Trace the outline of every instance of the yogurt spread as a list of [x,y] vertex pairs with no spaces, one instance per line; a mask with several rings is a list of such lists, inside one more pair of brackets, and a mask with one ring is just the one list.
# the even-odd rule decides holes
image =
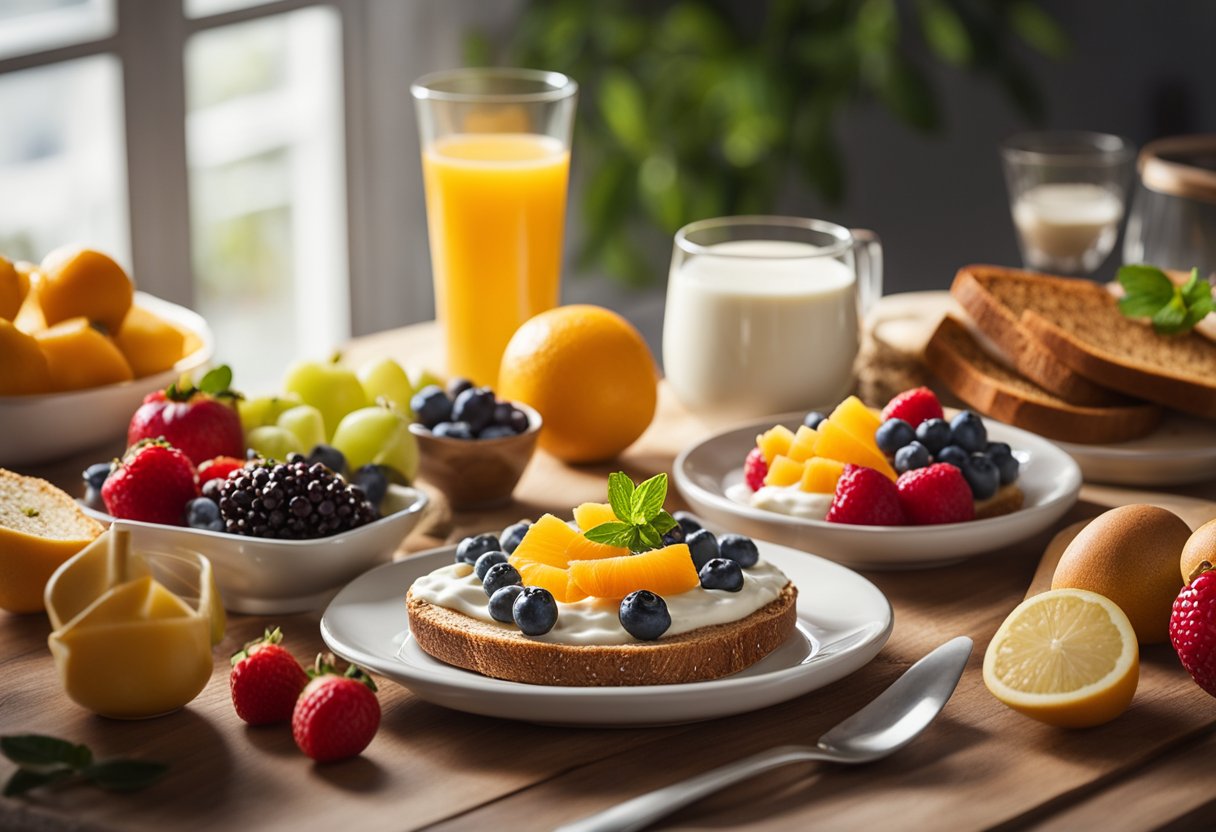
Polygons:
[[824,520],[833,501],[833,494],[814,493],[802,491],[797,485],[783,487],[765,486],[754,492],[744,483],[737,483],[726,490],[726,496],[733,501],[765,510],[805,519]]
[[[672,620],[671,626],[664,635],[676,635],[704,627],[741,620],[777,599],[789,579],[772,564],[762,561],[743,571],[744,585],[740,591],[734,592],[697,587],[684,593],[663,596]],[[587,598],[573,603],[558,603],[558,620],[551,631],[532,640],[543,642],[576,645],[615,645],[639,643],[621,627],[619,619],[619,601],[612,599]],[[486,595],[470,564],[455,563],[418,578],[410,590],[414,597],[509,631],[516,629],[495,620],[489,615]]]

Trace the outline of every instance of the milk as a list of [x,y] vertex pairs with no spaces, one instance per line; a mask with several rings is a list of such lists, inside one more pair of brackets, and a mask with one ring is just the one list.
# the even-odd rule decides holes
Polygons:
[[667,379],[680,400],[691,408],[742,415],[760,415],[833,404],[849,392],[853,382],[853,364],[859,345],[858,312],[855,275],[852,267],[830,256],[816,256],[822,250],[807,243],[775,240],[743,240],[718,243],[674,268],[669,280],[663,339],[663,356]]
[[1097,267],[1113,247],[1123,210],[1122,201],[1102,186],[1085,183],[1057,183],[1033,186],[1020,195],[1013,206],[1013,218],[1022,238],[1023,253],[1028,265],[1040,268],[1060,268],[1070,271],[1087,271]]

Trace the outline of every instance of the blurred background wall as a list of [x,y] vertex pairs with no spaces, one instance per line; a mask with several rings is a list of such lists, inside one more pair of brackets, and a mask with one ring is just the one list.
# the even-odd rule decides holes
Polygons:
[[[521,22],[536,18],[527,0],[332,0],[184,0],[2,0],[0,9],[0,249],[12,258],[37,259],[59,243],[81,241],[116,254],[146,291],[196,306],[217,328],[221,358],[237,364],[247,387],[271,386],[292,356],[323,353],[347,336],[429,319],[433,315],[418,142],[408,82],[423,73],[487,56],[506,63],[528,54],[561,54],[554,36],[529,44]],[[887,292],[946,288],[957,266],[975,260],[1017,265],[1018,258],[996,147],[1002,138],[1033,123],[1002,83],[980,70],[986,44],[978,41],[961,67],[941,58],[942,36],[926,39],[921,15],[932,3],[889,0],[829,1],[853,30],[880,39],[893,18],[898,51],[935,93],[938,130],[920,131],[899,86],[851,96],[830,121],[844,190],[837,201],[796,173],[782,177],[765,211],[815,216],[876,230],[885,242]],[[1216,36],[1216,5],[1209,0],[1158,2],[1056,0],[1035,4],[1055,25],[1001,42],[1042,102],[1040,126],[1117,132],[1139,145],[1159,135],[1216,131],[1216,102],[1208,54]],[[589,231],[580,200],[605,157],[582,157],[576,137],[564,298],[604,303],[624,311],[657,343],[671,233],[637,207],[627,221],[645,228],[636,237],[631,269],[593,259],[576,269],[575,257]],[[709,9],[739,38],[761,31],[777,10],[798,4],[737,1],[732,3],[622,3],[618,7],[659,26],[673,8]],[[1019,0],[935,0],[965,17],[969,10],[1013,7]],[[590,87],[580,102],[580,119],[603,116],[605,104]],[[1113,274],[1119,248],[1099,275]]]

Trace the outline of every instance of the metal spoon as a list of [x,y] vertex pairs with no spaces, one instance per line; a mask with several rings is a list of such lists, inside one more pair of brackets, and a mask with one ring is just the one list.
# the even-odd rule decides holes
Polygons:
[[972,640],[967,637],[958,637],[940,646],[917,662],[871,703],[824,734],[814,746],[781,746],[743,759],[619,804],[607,810],[560,827],[554,832],[632,832],[643,828],[676,810],[732,784],[786,764],[809,761],[825,761],[854,764],[876,761],[905,746],[925,729],[941,710],[954,691],[972,650]]

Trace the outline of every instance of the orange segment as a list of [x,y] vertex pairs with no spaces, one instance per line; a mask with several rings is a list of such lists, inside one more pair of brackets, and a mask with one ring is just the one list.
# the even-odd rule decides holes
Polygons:
[[829,417],[832,422],[848,431],[863,442],[874,443],[875,434],[881,423],[880,419],[855,396],[849,396],[838,405]]
[[543,587],[551,592],[555,600],[561,603],[572,603],[586,598],[587,594],[574,581],[569,571],[554,566],[527,560],[516,560],[512,557],[512,562],[520,574],[524,585]]
[[845,468],[844,463],[822,457],[817,457],[810,460],[806,465],[800,484],[800,488],[803,492],[826,494],[834,494],[839,480]]
[[645,589],[661,595],[672,595],[682,593],[699,586],[699,577],[686,544],[681,543],[639,554],[589,561],[573,561],[568,571],[576,585],[589,595],[601,598],[622,598],[633,591]]
[[856,464],[877,470],[893,481],[897,479],[896,473],[873,441],[865,443],[848,431],[829,419],[820,424],[815,447],[815,455],[833,459],[839,462]]
[[610,522],[614,522],[618,520],[610,505],[606,503],[592,503],[588,502],[577,506],[573,512],[573,516],[580,529],[585,532],[599,525]]
[[591,541],[568,526],[565,522],[550,514],[546,514],[532,526],[510,558],[510,562],[518,568],[516,561],[532,561],[563,569],[574,559],[586,560],[616,557],[628,554],[628,550],[621,547],[613,547]]
[[756,444],[761,449],[767,464],[771,465],[774,459],[779,455],[787,455],[795,437],[793,432],[780,424],[757,436]]
[[798,429],[787,456],[797,462],[804,462],[814,456],[814,444],[817,437],[816,431],[802,424]]
[[778,455],[773,460],[764,481],[765,485],[781,487],[791,485],[799,482],[803,475],[804,463],[795,461],[784,455]]

